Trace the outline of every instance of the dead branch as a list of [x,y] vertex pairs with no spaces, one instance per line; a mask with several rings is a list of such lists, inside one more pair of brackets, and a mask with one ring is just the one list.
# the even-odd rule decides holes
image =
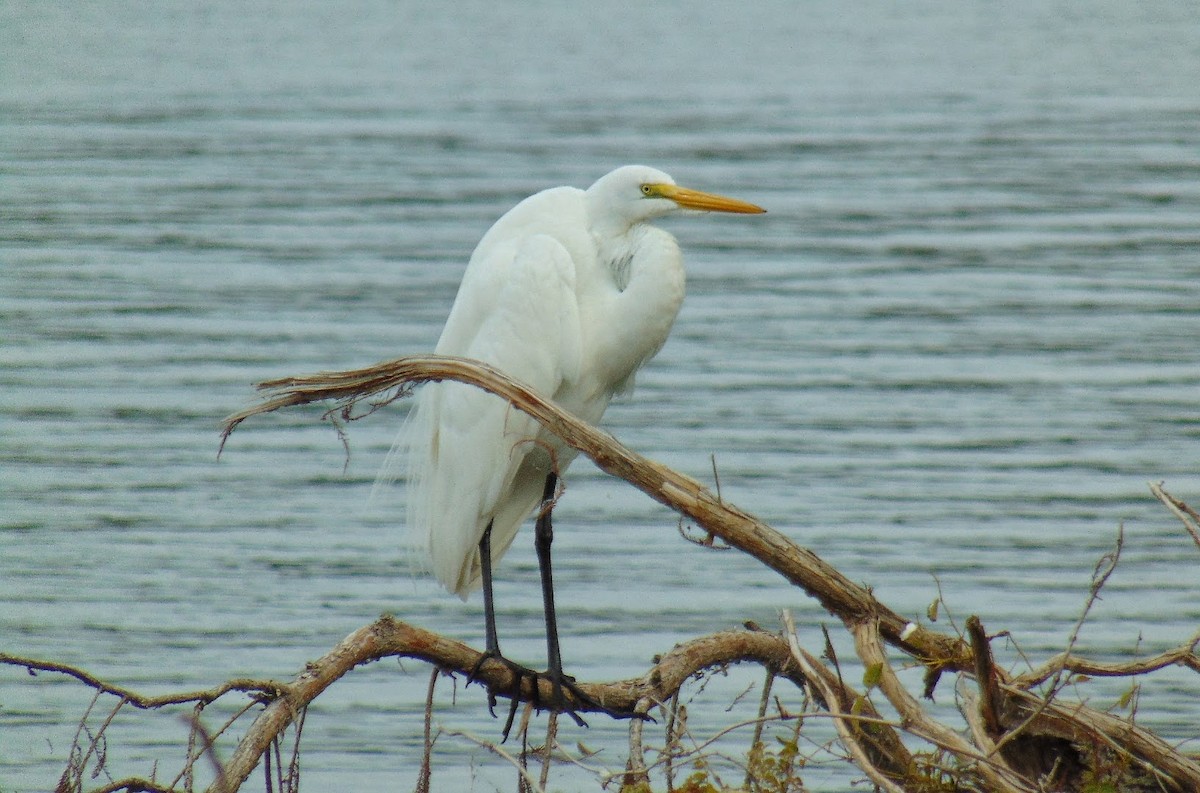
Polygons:
[[[250,727],[224,768],[229,790],[236,790],[253,770],[273,740],[287,728],[297,712],[315,699],[323,690],[358,665],[396,655],[430,662],[443,671],[469,675],[483,655],[466,645],[384,615],[374,623],[354,632],[323,658],[312,663],[292,682],[282,686],[281,695],[269,704]],[[778,670],[781,675],[802,684],[804,678],[790,660],[788,647],[778,635],[756,632],[726,632],[703,637],[671,649],[643,678],[604,684],[579,684],[585,694],[606,708],[632,712],[639,701],[664,702],[693,675],[706,668],[744,661],[753,661]],[[485,663],[475,677],[490,690],[506,691],[514,684],[511,671],[501,663]],[[540,702],[554,701],[549,681],[541,680]],[[522,700],[536,700],[529,678],[523,678]],[[581,712],[589,709],[587,702],[570,703]]]
[[438,678],[441,674],[439,668],[435,667],[431,670],[425,703],[425,707],[422,758],[416,786],[416,793],[429,793],[432,773],[432,750],[434,740],[432,730],[434,694]]
[[81,668],[57,662],[0,653],[0,664],[22,667],[28,670],[31,675],[37,672],[49,672],[63,674],[74,678],[99,692],[115,696],[140,709],[152,709],[174,704],[193,703],[208,704],[231,692],[240,692],[258,695],[265,699],[275,698],[280,692],[279,684],[274,682],[241,678],[232,679],[212,688],[198,691],[172,693],[159,696],[145,696],[126,688],[101,680]]
[[1024,689],[1029,689],[1049,679],[1062,670],[1080,675],[1102,677],[1130,677],[1150,673],[1169,666],[1180,665],[1200,673],[1200,657],[1195,650],[1200,643],[1200,632],[1196,632],[1187,642],[1167,651],[1141,660],[1121,663],[1109,663],[1096,661],[1064,652],[1053,657],[1037,668],[1014,678],[1011,684]]
[[991,651],[990,645],[982,624],[977,616],[973,615],[966,620],[966,626],[975,659],[975,675],[977,684],[980,690],[980,715],[988,735],[995,740],[1001,734],[1000,713],[1001,703],[997,681],[998,677]]
[[1167,493],[1162,487],[1162,483],[1151,483],[1149,485],[1152,494],[1172,512],[1182,523],[1191,536],[1196,545],[1200,547],[1200,513],[1190,507],[1184,502]]
[[528,414],[567,443],[592,459],[603,470],[634,485],[652,498],[686,516],[725,543],[752,556],[816,599],[822,606],[848,624],[875,618],[886,641],[934,668],[965,671],[971,668],[970,648],[958,637],[942,634],[912,623],[878,601],[867,588],[854,583],[810,550],[799,546],[781,533],[709,491],[703,484],[631,451],[608,434],[581,421],[493,367],[466,359],[443,356],[410,356],[358,370],[279,379],[258,384],[265,400],[224,420],[222,447],[238,424],[251,417],[288,407],[329,400],[335,404],[327,414],[352,419],[354,406],[381,395],[384,402],[406,395],[416,384],[452,380],[474,385],[501,397]]
[[[75,667],[11,655],[0,656],[0,663],[69,675],[100,691],[146,708],[185,703],[210,703],[225,693],[238,690],[258,696],[265,705],[219,773],[208,793],[238,790],[258,764],[268,758],[270,749],[326,688],[359,665],[394,656],[412,658],[430,663],[443,673],[472,674],[483,655],[469,646],[385,615],[375,622],[350,634],[323,658],[311,663],[293,681],[233,681],[210,689],[148,697],[111,684]],[[714,634],[677,646],[660,658],[643,678],[605,684],[580,683],[581,691],[605,708],[629,711],[667,701],[691,678],[704,669],[746,661],[756,662],[803,686],[806,678],[792,662],[787,644],[779,635],[758,631],[739,631]],[[484,663],[474,676],[488,690],[507,691],[515,684],[512,673],[503,663]],[[130,776],[95,791],[176,791],[174,784],[168,785]],[[541,679],[541,692],[535,695],[529,678],[524,678],[520,698],[525,701],[554,701],[549,682]],[[581,711],[591,708],[587,702],[573,702],[572,707]]]
[[[472,360],[434,356],[401,358],[364,369],[277,380],[259,384],[265,401],[226,419],[221,445],[244,419],[286,407],[320,401],[334,403],[326,415],[354,419],[357,405],[374,398],[367,412],[407,394],[419,383],[453,380],[481,387],[524,411],[608,473],[625,480],[697,524],[710,536],[750,555],[806,591],[846,625],[854,637],[860,660],[879,675],[878,686],[901,716],[903,729],[954,755],[991,790],[1020,792],[1039,790],[1063,773],[1077,773],[1079,768],[1064,769],[1063,760],[1078,763],[1080,753],[1099,747],[1143,768],[1163,790],[1200,790],[1200,766],[1134,724],[1083,706],[1055,702],[1062,674],[1139,674],[1176,663],[1200,671],[1199,634],[1188,643],[1154,658],[1128,664],[1101,664],[1071,655],[1080,624],[1117,562],[1121,543],[1096,566],[1090,598],[1063,654],[1013,680],[993,663],[987,637],[976,617],[966,623],[972,643],[910,622],[875,599],[870,590],[853,582],[815,555],[693,480],[632,452],[607,434],[581,422],[497,370]],[[900,791],[914,761],[894,729],[835,673],[799,648],[790,629],[791,648],[770,633],[717,634],[675,649],[670,657],[683,668],[702,669],[701,657],[717,663],[753,658],[803,685],[828,709],[849,752],[878,787]],[[966,716],[975,743],[930,718],[899,682],[880,643],[885,641],[925,664],[927,697],[942,672],[951,670],[976,677],[982,699],[965,692]],[[581,687],[585,693],[611,709],[644,711],[678,691],[678,683],[661,663],[643,680]],[[469,671],[479,654],[464,646],[450,643],[427,655],[408,652],[450,670]],[[1179,518],[1200,546],[1200,515],[1153,484],[1150,490]],[[512,686],[504,667],[485,665],[482,681],[496,692]],[[291,689],[288,696],[275,699],[260,718],[286,726]],[[261,751],[250,732],[234,760],[252,764]],[[631,758],[631,779],[645,780],[645,763]],[[1054,678],[1051,694],[1039,697],[1027,689]],[[534,693],[528,680],[518,696],[528,702]],[[631,732],[631,752],[641,747],[640,732]],[[375,627],[399,630],[394,622]]]

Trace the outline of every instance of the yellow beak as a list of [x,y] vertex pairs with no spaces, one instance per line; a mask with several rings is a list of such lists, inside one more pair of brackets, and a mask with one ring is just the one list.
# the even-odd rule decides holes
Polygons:
[[744,214],[765,214],[766,210],[756,205],[736,199],[689,189],[670,184],[647,185],[656,195],[672,200],[681,207],[688,209]]

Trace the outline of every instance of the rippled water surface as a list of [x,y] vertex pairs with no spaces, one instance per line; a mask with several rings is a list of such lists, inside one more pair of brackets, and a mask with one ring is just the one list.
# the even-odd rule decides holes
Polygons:
[[[404,413],[400,405],[350,428],[351,458],[316,409],[250,421],[216,460],[218,424],[266,377],[359,366],[433,347],[472,245],[505,208],[546,185],[587,183],[622,162],[653,163],[688,184],[766,205],[765,217],[687,217],[666,222],[688,253],[689,295],[670,341],[604,426],[632,447],[707,482],[717,466],[723,496],[770,522],[915,619],[941,591],[956,621],[974,612],[1037,661],[1063,648],[1087,595],[1092,568],[1125,526],[1124,557],[1080,637],[1079,650],[1105,658],[1166,650],[1197,630],[1197,548],[1147,491],[1148,479],[1200,504],[1200,75],[1199,14],[1191,3],[863,4],[852,15],[839,3],[494,6],[482,3],[87,3],[5,3],[0,18],[0,651],[74,662],[109,680],[150,693],[204,687],[236,675],[286,678],[384,610],[481,646],[481,610],[408,575],[398,517],[365,506],[371,483]],[[684,544],[668,511],[579,461],[557,512],[560,610],[568,668],[584,680],[632,676],[676,641],[793,609],[811,646],[828,614],[750,560]],[[304,780],[308,790],[405,789],[414,782],[426,668],[381,664],[352,674],[320,700],[305,725]],[[76,682],[0,669],[0,790],[51,788],[89,698]],[[539,667],[544,647],[530,531],[500,566],[497,599],[506,651]],[[177,719],[131,715],[110,747],[113,774],[146,773],[185,739]],[[1143,720],[1174,742],[1195,738],[1200,709],[1195,677],[1167,672],[1142,692]],[[512,771],[467,741],[441,741],[442,790],[511,788]],[[480,691],[442,688],[442,722],[495,738]],[[603,750],[597,763],[620,768],[625,729],[599,720],[562,736]],[[717,726],[750,673],[699,695],[692,710]],[[851,777],[835,764],[813,770],[809,785],[840,790]],[[565,770],[554,786],[580,790],[596,783]]]

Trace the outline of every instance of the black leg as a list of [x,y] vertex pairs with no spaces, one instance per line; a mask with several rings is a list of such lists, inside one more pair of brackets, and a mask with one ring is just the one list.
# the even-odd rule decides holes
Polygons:
[[[482,666],[490,658],[505,664],[514,675],[513,693],[511,697],[510,708],[503,731],[502,742],[506,741],[512,726],[520,699],[519,695],[523,677],[533,678],[535,692],[537,675],[532,670],[510,661],[502,656],[499,646],[494,606],[491,543],[492,522],[490,520],[480,541],[479,546],[485,617],[485,651],[475,665],[468,678],[468,683],[477,677]],[[489,709],[495,717],[496,693],[489,689]]]
[[553,472],[547,475],[543,496],[542,506],[535,525],[535,546],[539,563],[544,606],[547,642],[548,672],[552,678],[562,678],[562,666],[555,607],[552,574],[551,547],[553,540],[553,529],[551,521],[551,505],[557,483],[557,476]]
[[[563,674],[554,598],[551,558],[552,535],[551,508],[557,484],[557,476],[551,472],[546,479],[541,507],[535,526],[535,546],[538,557],[543,596],[547,642],[548,668],[546,673],[537,673],[502,656],[500,652],[494,611],[491,547],[491,522],[479,542],[485,617],[486,648],[468,678],[468,682],[477,678],[482,665],[490,658],[506,666],[513,675],[510,709],[503,733],[503,740],[507,740],[520,698],[523,680],[530,679],[532,683],[532,703],[538,708],[546,707],[568,714],[579,726],[587,726],[582,718],[566,704],[564,689],[570,692],[577,702],[617,718],[647,718],[644,714],[622,713],[609,709],[582,692],[571,677]],[[551,703],[539,702],[538,683],[540,678],[547,679],[553,686],[555,700]],[[495,690],[489,690],[489,706],[494,714],[496,695]]]
[[490,542],[492,529],[492,524],[490,520],[478,545],[480,554],[485,618],[485,632],[486,652],[499,658],[500,652],[496,627],[493,594],[492,559]]
[[586,722],[573,710],[565,707],[564,688],[570,691],[578,701],[601,710],[608,710],[582,692],[576,685],[573,678],[563,673],[558,633],[552,574],[551,547],[553,540],[553,529],[551,519],[552,506],[558,477],[552,472],[547,475],[543,496],[542,506],[535,525],[535,546],[538,558],[543,595],[546,631],[548,668],[545,677],[553,684],[555,695],[554,709],[566,713],[580,726],[586,726]]

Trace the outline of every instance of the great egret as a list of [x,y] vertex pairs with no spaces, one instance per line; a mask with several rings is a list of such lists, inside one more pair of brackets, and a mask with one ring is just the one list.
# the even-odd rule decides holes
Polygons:
[[[765,210],[747,202],[682,188],[662,171],[632,164],[607,173],[586,190],[558,186],[526,198],[501,217],[482,238],[471,257],[435,352],[485,361],[530,386],[586,422],[597,423],[613,395],[631,388],[636,371],[662,348],[683,300],[685,278],[680,249],[671,235],[646,221],[683,210],[762,214]],[[496,397],[465,384],[443,383],[424,387],[393,451],[408,457],[408,519],[414,542],[425,547],[432,572],[447,589],[463,598],[483,585],[487,656],[501,661],[515,672],[518,691],[522,676],[551,679],[562,707],[563,685],[587,702],[562,670],[556,626],[550,556],[552,533],[550,514],[558,478],[577,454],[525,414]],[[505,659],[499,651],[492,594],[492,566],[510,547],[522,522],[541,504],[535,537],[544,597],[549,669],[541,675]]]

